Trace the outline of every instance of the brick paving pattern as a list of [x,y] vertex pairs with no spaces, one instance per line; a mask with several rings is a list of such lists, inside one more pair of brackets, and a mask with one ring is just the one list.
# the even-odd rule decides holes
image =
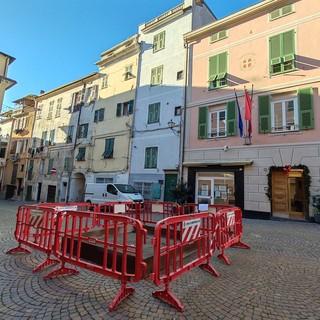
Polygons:
[[211,261],[216,270],[221,273],[217,279],[198,267],[176,280],[169,287],[185,307],[185,311],[181,313],[169,305],[153,297],[152,292],[159,289],[148,279],[133,284],[136,290],[134,294],[125,299],[111,314],[108,310],[109,305],[118,292],[120,285],[118,281],[81,269],[78,275],[57,277],[48,281],[42,278],[56,266],[49,267],[37,273],[32,273],[32,269],[44,259],[44,254],[33,250],[32,254],[24,254],[6,255],[5,252],[17,245],[14,236],[14,232],[18,202],[2,200],[0,204],[0,320],[17,319],[61,320],[118,319],[166,319],[170,320],[195,319],[236,319],[267,319],[288,320],[297,319],[320,320],[320,224],[286,221],[269,221],[244,219],[244,232],[243,241],[251,246],[250,250],[230,248],[225,251],[232,265],[226,265],[216,257],[217,251]]

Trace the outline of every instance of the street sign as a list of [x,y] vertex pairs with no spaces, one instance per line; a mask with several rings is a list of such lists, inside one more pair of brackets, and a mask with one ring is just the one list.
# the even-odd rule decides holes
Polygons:
[[52,169],[51,167],[51,172],[52,174],[56,174],[57,172],[57,170],[54,166]]

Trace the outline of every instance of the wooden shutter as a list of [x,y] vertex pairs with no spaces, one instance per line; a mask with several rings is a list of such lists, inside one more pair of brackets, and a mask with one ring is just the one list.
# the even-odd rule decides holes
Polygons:
[[235,100],[233,101],[229,101],[227,104],[227,135],[230,136],[235,136],[237,132],[236,127],[236,102]]
[[221,74],[224,73],[224,75],[227,71],[227,53],[225,52],[218,55],[219,72],[217,73]]
[[[271,37],[269,41],[270,45],[269,44],[270,54],[270,66],[281,63],[281,39],[281,35],[278,35]],[[271,69],[272,71],[272,68]]]
[[300,129],[314,129],[314,124],[313,103],[313,89],[311,88],[306,88],[298,90],[298,97],[299,115]]
[[121,116],[122,107],[122,103],[118,103],[117,105],[116,116],[119,117]]
[[271,96],[268,95],[264,96],[259,96],[258,99],[259,119],[259,133],[266,133],[271,132],[271,128],[270,101],[270,97]]
[[205,107],[199,107],[199,111],[198,128],[198,139],[206,139],[207,137],[207,123],[208,111],[208,107],[204,106]]
[[130,100],[128,103],[128,114],[132,114],[133,112],[133,110],[134,100]]
[[282,34],[282,44],[283,50],[282,54],[284,59],[285,60],[283,61],[294,60],[295,47],[294,38],[294,30],[291,30]]
[[218,56],[214,56],[209,58],[209,77],[208,81],[214,81],[218,73]]

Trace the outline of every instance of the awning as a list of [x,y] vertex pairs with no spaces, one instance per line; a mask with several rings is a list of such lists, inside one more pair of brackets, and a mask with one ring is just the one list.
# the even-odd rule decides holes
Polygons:
[[248,165],[252,165],[253,161],[254,160],[233,160],[229,159],[231,160],[215,160],[201,161],[185,162],[184,161],[183,166],[190,167],[204,167],[213,165],[228,166],[237,166],[235,165],[241,166]]

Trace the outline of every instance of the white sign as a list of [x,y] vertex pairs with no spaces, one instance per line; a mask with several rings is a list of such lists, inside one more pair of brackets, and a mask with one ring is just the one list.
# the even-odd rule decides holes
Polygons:
[[201,219],[192,219],[194,220],[184,221],[183,223],[182,243],[187,242],[192,241],[198,237],[200,232]]

